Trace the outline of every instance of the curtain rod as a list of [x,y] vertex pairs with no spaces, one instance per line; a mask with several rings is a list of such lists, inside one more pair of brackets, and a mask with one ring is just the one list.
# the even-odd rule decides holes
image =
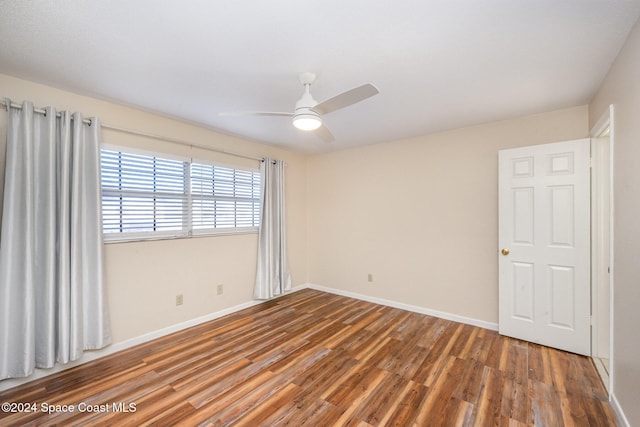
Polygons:
[[239,157],[257,161],[262,161],[263,157],[255,157],[214,148],[203,145],[163,136],[135,130],[128,129],[102,123],[102,128],[104,128],[115,131],[160,140],[167,142],[201,149]]
[[[102,122],[101,127],[110,130],[140,136],[146,137],[171,143],[220,153],[224,154],[248,159],[258,161],[263,161],[265,158],[245,155],[203,145],[163,136],[135,130],[127,129],[103,123]],[[20,109],[22,109],[22,105],[11,102],[10,107]],[[9,106],[5,99],[0,99],[0,104],[4,105],[8,111]],[[34,112],[45,115],[46,111],[38,108],[34,108]],[[85,119],[82,121],[87,124],[91,124],[91,120]],[[57,117],[60,117],[60,113],[57,113]]]

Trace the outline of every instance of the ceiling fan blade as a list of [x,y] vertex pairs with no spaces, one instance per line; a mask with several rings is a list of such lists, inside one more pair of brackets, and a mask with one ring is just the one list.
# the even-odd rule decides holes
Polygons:
[[371,84],[366,84],[342,93],[318,104],[312,108],[315,111],[319,114],[326,114],[351,105],[364,100],[379,93],[379,90]]
[[330,132],[326,126],[322,125],[315,131],[315,134],[325,142],[328,143],[335,141],[335,139],[331,132]]
[[229,117],[252,116],[284,116],[289,117],[293,116],[293,113],[279,112],[271,112],[249,111],[243,112],[223,112],[219,113],[219,116]]

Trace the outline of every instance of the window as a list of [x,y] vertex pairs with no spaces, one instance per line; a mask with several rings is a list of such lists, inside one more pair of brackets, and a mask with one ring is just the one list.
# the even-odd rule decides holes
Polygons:
[[113,149],[101,149],[101,162],[103,226],[105,241],[114,241],[165,238],[240,232],[256,232],[259,224],[260,210],[260,173],[256,170],[237,169],[216,164],[166,156],[158,157],[154,154]]
[[190,176],[192,204],[192,222],[194,230],[202,230],[224,228],[244,228],[258,227],[259,216],[260,176],[258,172],[204,164],[192,163]]

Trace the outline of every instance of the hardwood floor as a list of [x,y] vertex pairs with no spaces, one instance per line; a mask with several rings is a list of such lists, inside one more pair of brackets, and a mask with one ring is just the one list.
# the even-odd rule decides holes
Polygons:
[[[141,425],[334,426],[412,426],[615,426],[615,418],[592,362],[588,358],[505,337],[485,329],[312,290],[303,290],[34,382],[0,393],[0,402],[29,403],[34,412],[0,413],[0,425]],[[73,405],[74,413],[67,408],[45,405]]]

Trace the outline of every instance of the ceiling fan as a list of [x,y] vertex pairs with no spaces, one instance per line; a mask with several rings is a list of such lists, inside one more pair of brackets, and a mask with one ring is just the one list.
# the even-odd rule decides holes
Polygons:
[[364,100],[379,93],[379,90],[373,85],[368,83],[342,93],[319,103],[314,99],[310,92],[310,87],[316,79],[316,74],[309,72],[300,73],[299,79],[304,87],[304,92],[301,98],[296,102],[294,112],[290,113],[286,112],[263,112],[255,111],[231,113],[222,113],[219,115],[228,116],[240,116],[245,115],[268,116],[285,116],[293,118],[293,125],[297,128],[306,131],[317,131],[316,133],[320,138],[326,142],[333,142],[334,138],[330,131],[323,125],[322,116],[332,112],[349,106]]

